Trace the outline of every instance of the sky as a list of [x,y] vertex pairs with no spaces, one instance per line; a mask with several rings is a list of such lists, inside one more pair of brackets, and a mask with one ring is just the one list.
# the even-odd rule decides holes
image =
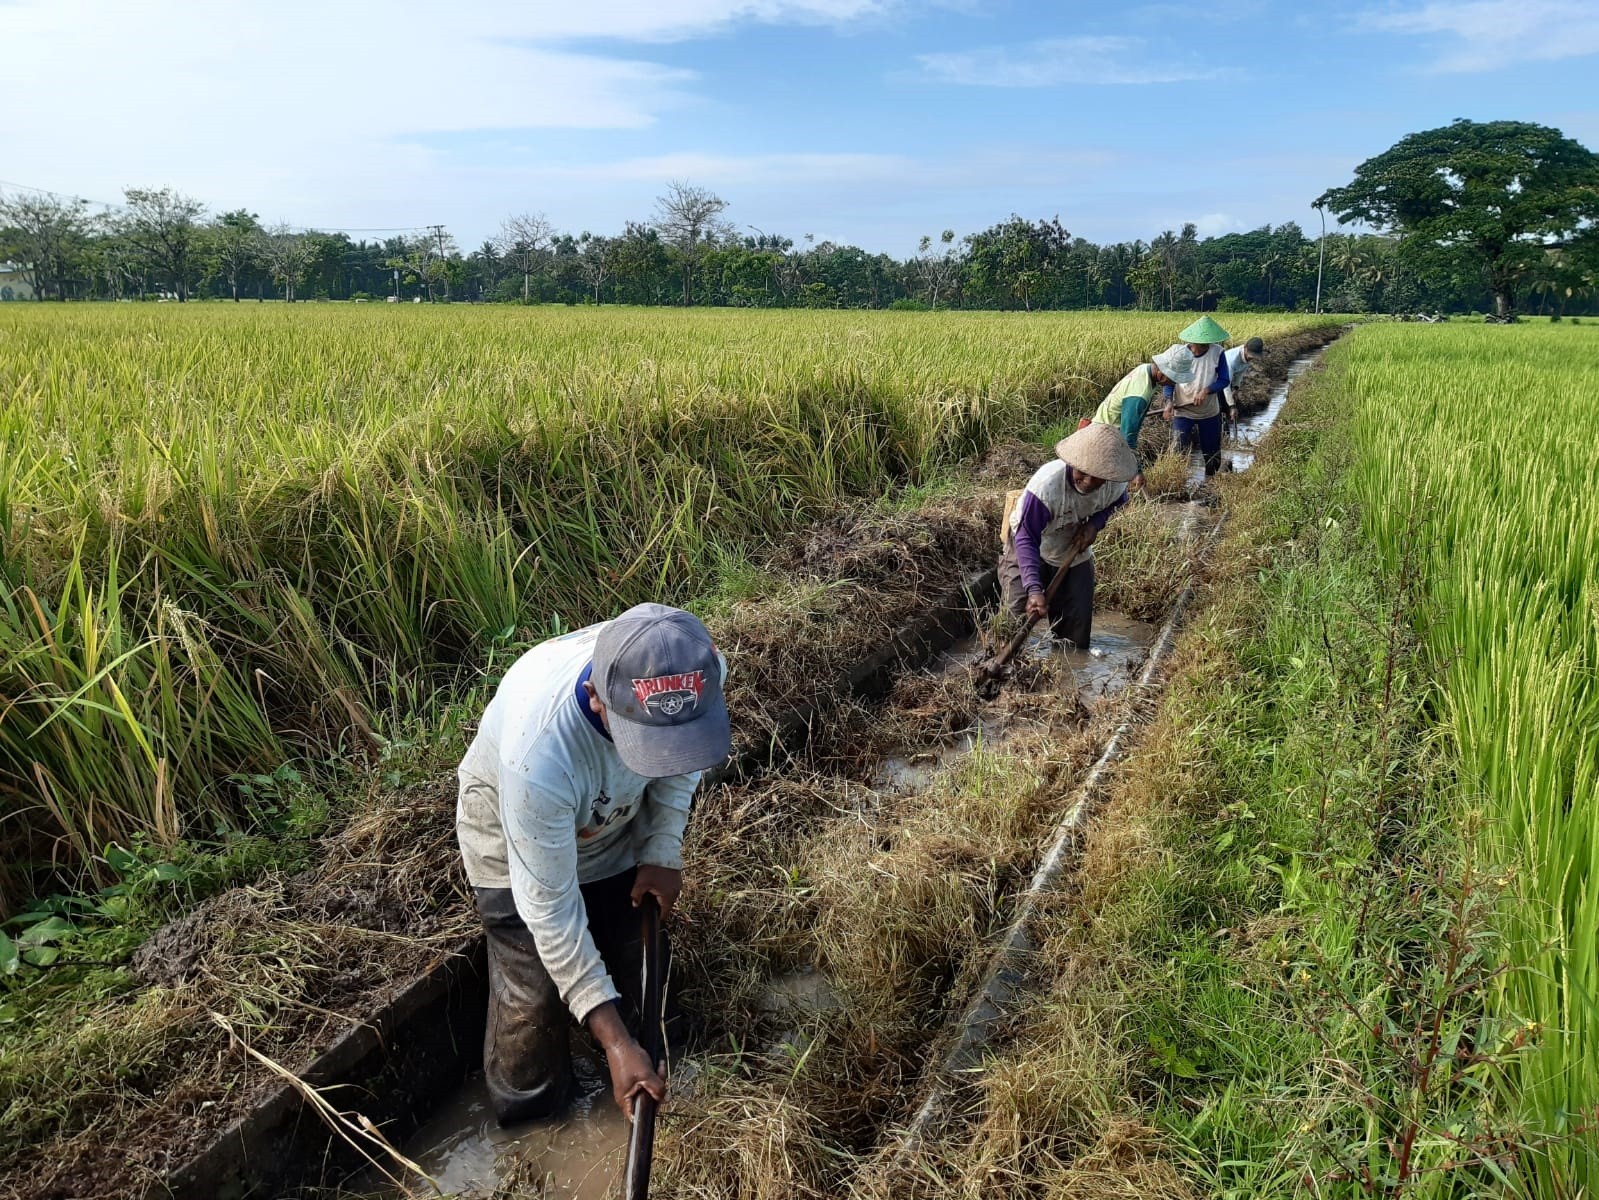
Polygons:
[[1059,218],[1072,233],[1100,242],[1149,237],[1192,220],[1204,236],[1293,220],[1318,231],[1312,199],[1405,134],[1461,118],[1536,120],[1599,149],[1599,0],[1197,0],[1124,4],[1000,0],[320,0],[0,0],[5,112],[0,124],[0,188],[43,188],[106,203],[130,187],[171,185],[219,211],[245,206],[266,222],[351,231],[355,238],[443,222],[467,250],[494,234],[507,214],[542,211],[562,230],[610,233],[651,216],[667,182],[680,179],[716,192],[739,229],[846,242],[903,256],[927,233],[977,231],[1010,215]]

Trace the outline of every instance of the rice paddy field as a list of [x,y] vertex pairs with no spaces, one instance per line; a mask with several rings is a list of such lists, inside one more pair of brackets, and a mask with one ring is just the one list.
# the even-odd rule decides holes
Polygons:
[[[852,668],[992,556],[999,503],[1117,376],[1185,323],[1176,314],[900,314],[45,305],[0,309],[0,775],[10,905],[42,881],[89,897],[23,912],[11,934],[95,903],[141,918],[32,962],[0,964],[0,1196],[164,1195],[168,1168],[251,1096],[240,1040],[297,1072],[310,1039],[473,936],[470,906],[452,872],[450,771],[485,687],[527,642],[649,596],[697,606],[735,665],[731,703],[741,745],[768,745],[788,712],[811,706],[805,747],[705,791],[691,824],[675,946],[709,1037],[662,1120],[656,1194],[708,1200],[1179,1197],[1581,1197],[1599,1182],[1599,880],[1599,467],[1584,363],[1599,345],[1591,327],[1363,324],[1338,340],[1293,388],[1248,470],[1195,488],[1170,454],[1101,541],[1099,608],[1157,623],[1188,595],[1179,633],[1148,690],[1084,705],[1068,668],[1043,660],[984,708],[960,672],[908,669],[868,703],[840,685]],[[1070,794],[1088,804],[1064,878],[1032,918],[1013,1003],[975,1065],[936,1082],[952,1021],[975,991]],[[167,848],[254,827],[295,845],[300,821],[327,833],[191,886],[198,908],[171,898]],[[1323,319],[1249,316],[1223,322],[1285,347],[1269,373],[1333,335]],[[534,1162],[491,1195],[571,1197]],[[1099,783],[1088,768],[1115,728],[1125,752]],[[338,822],[305,808],[318,791],[345,791]],[[912,1126],[921,1098],[944,1086],[940,1121]]]
[[[1599,468],[1591,381],[1570,366],[1599,346],[1599,332],[1533,325],[1504,340],[1485,328],[1451,327],[1432,337],[1391,327],[1367,330],[1351,348],[1340,382],[1348,399],[1356,452],[1348,479],[1373,550],[1395,576],[1414,579],[1406,593],[1436,685],[1435,717],[1448,745],[1453,797],[1487,878],[1500,878],[1504,895],[1494,914],[1502,966],[1483,999],[1506,1053],[1499,1082],[1513,1127],[1535,1133],[1521,1182],[1533,1195],[1572,1196],[1593,1192],[1599,1177],[1593,1132],[1599,1107],[1599,711]],[[1545,419],[1481,418],[1476,400],[1482,396],[1538,397]]]
[[[1173,315],[878,314],[192,306],[180,308],[6,306],[0,313],[0,788],[6,817],[4,894],[14,903],[29,887],[17,868],[45,863],[111,883],[104,847],[140,836],[160,845],[249,821],[251,777],[374,754],[404,716],[422,711],[502,650],[565,624],[582,624],[644,598],[688,602],[728,566],[850,497],[872,497],[937,477],[1003,435],[1087,406],[1121,372],[1180,328]],[[1269,316],[1249,326],[1269,338],[1316,322]]]

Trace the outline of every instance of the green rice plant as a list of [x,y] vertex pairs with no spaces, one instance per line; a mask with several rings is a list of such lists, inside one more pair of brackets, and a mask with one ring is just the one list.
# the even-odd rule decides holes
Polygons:
[[1441,716],[1453,738],[1463,785],[1480,807],[1485,856],[1505,874],[1513,901],[1502,908],[1507,969],[1495,994],[1502,1016],[1525,1021],[1516,1035],[1530,1040],[1514,1057],[1506,1099],[1524,1128],[1521,1187],[1528,1196],[1587,1194],[1599,1180],[1599,953],[1599,574],[1599,456],[1594,449],[1594,419],[1599,410],[1590,381],[1570,367],[1599,348],[1595,332],[1560,327],[1411,329],[1380,325],[1336,354],[1357,448],[1350,480],[1371,546],[1392,570],[1407,560],[1417,565],[1425,637],[1444,680]]
[[[747,555],[840,503],[928,481],[998,437],[1086,410],[1131,362],[1168,342],[1184,319],[1174,314],[942,314],[936,322],[900,314],[278,306],[16,306],[0,311],[0,779],[8,864],[90,865],[104,845],[140,832],[164,842],[248,819],[248,802],[220,781],[297,756],[364,753],[392,726],[481,669],[489,650],[538,636],[554,622],[585,623],[645,598],[684,602],[703,592],[730,555]],[[1273,337],[1324,321],[1273,316],[1246,330]]]

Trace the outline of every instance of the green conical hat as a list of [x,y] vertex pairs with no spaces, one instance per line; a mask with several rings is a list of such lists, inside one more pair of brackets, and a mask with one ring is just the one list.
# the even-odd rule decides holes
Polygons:
[[1231,335],[1207,314],[1186,328],[1178,335],[1181,342],[1195,344],[1204,344],[1225,343]]

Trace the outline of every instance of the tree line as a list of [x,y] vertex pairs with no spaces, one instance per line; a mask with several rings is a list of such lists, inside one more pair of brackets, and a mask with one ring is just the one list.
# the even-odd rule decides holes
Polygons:
[[1556,131],[1523,123],[1460,123],[1411,137],[1358,168],[1352,184],[1326,192],[1315,205],[1377,230],[1312,237],[1295,222],[1201,239],[1192,223],[1150,239],[1104,245],[1071,235],[1058,219],[1013,216],[963,237],[950,228],[922,237],[917,253],[903,259],[805,235],[798,239],[732,223],[724,198],[687,182],[671,183],[650,215],[610,234],[562,232],[540,212],[508,216],[496,236],[465,252],[442,225],[371,241],[341,232],[264,225],[245,207],[212,213],[203,202],[168,188],[128,188],[122,208],[96,217],[85,202],[38,191],[0,193],[0,257],[21,265],[38,300],[167,298],[385,300],[841,308],[1306,310],[1319,300],[1326,311],[1391,312],[1531,309],[1555,314],[1592,312],[1599,280],[1599,251],[1592,228],[1599,204],[1599,159]]

